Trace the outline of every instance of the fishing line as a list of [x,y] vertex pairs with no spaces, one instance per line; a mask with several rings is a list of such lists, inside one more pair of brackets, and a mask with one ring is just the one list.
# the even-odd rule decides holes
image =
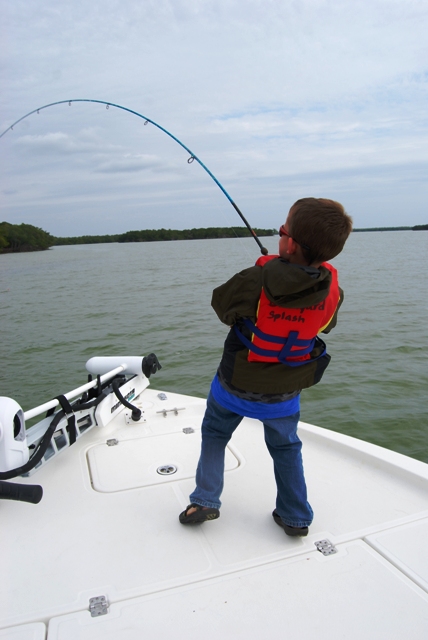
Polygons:
[[28,113],[16,121],[0,134],[0,138],[4,136],[8,131],[12,130],[19,123],[28,117],[50,107],[62,104],[68,104],[70,107],[73,102],[87,102],[100,104],[104,104],[108,110],[111,107],[117,108],[137,116],[144,120],[144,125],[150,123],[165,133],[190,154],[187,161],[190,165],[196,160],[217,185],[229,201],[244,223],[259,247],[262,254],[265,255],[269,252],[261,243],[255,232],[251,227],[246,219],[234,201],[219,181],[200,159],[183,143],[179,139],[166,129],[151,119],[133,110],[117,104],[100,100],[82,99],[74,99],[70,100],[65,100],[47,104]]

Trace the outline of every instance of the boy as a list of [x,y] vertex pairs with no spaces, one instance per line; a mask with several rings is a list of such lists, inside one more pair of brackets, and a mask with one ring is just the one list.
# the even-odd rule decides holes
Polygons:
[[263,256],[257,260],[256,265],[237,274],[213,292],[212,305],[220,320],[231,327],[225,342],[222,359],[212,385],[202,426],[202,448],[196,474],[196,489],[190,496],[191,504],[178,516],[181,524],[194,524],[218,518],[223,484],[225,447],[244,416],[260,419],[264,426],[266,444],[273,459],[277,491],[276,507],[272,514],[275,521],[289,536],[306,536],[314,515],[307,499],[301,452],[302,444],[296,433],[300,414],[300,391],[319,382],[330,360],[322,340],[317,337],[320,332],[327,333],[337,324],[337,312],[343,299],[335,268],[326,262],[340,253],[352,229],[352,221],[341,204],[328,199],[304,198],[296,202],[291,208],[285,224],[280,227],[279,256]]

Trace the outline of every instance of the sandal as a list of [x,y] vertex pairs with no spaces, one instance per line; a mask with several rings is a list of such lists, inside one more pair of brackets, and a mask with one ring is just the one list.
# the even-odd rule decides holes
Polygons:
[[[191,503],[179,516],[180,523],[185,524],[195,524],[202,523],[206,521],[216,519],[220,517],[220,510],[213,508],[207,508],[197,504]],[[187,514],[188,510],[195,507],[196,511],[188,515]]]
[[288,525],[284,523],[279,515],[275,509],[272,514],[273,518],[277,525],[284,529],[285,533],[289,536],[303,536],[301,537],[307,536],[309,531],[308,527],[293,527]]

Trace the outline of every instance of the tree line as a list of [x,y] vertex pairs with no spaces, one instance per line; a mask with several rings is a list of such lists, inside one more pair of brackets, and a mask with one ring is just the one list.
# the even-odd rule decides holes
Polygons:
[[[133,230],[122,234],[98,236],[86,236],[63,238],[55,238],[54,245],[85,244],[117,242],[121,243],[132,242],[148,242],[165,241],[186,240],[228,238],[243,237],[250,237],[250,231],[245,227],[212,227],[208,228],[196,228],[180,230],[166,229],[163,228],[159,229]],[[272,236],[278,233],[276,229],[258,229],[253,229],[258,236]]]
[[[53,246],[64,245],[110,243],[145,242],[226,238],[247,237],[251,235],[247,227],[221,227],[197,228],[181,230],[161,229],[130,231],[122,234],[108,235],[87,235],[75,237],[56,237],[38,227],[23,223],[18,225],[2,222],[0,226],[0,253],[45,250]],[[354,229],[354,231],[371,231],[428,230],[428,224],[409,227],[381,227],[361,229]],[[277,235],[277,229],[266,229],[254,228],[256,235],[260,237]]]
[[54,237],[50,234],[40,228],[24,223],[17,225],[11,224],[3,221],[0,225],[0,253],[45,250],[54,244]]
[[[250,237],[250,231],[245,227],[223,227],[197,228],[181,230],[174,230],[168,229],[129,231],[123,234],[103,235],[87,235],[75,237],[56,237],[41,229],[27,224],[14,225],[3,221],[0,225],[0,253],[43,250],[47,249],[52,246],[84,244],[137,242],[148,242],[181,240]],[[258,229],[253,229],[258,236],[272,236],[277,233],[276,229]]]
[[363,228],[353,229],[354,232],[361,232],[382,231],[390,231],[413,230],[417,231],[420,230],[428,230],[428,224],[423,225],[408,226],[390,227],[383,227]]

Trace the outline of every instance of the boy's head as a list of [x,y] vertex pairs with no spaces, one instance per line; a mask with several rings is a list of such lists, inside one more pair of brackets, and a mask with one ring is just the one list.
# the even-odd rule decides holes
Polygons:
[[325,261],[331,260],[341,252],[348,237],[352,230],[352,219],[345,211],[341,204],[332,200],[320,198],[304,198],[295,202],[291,208],[286,222],[283,228],[289,237],[286,253],[289,254],[293,249],[294,244],[297,244],[303,257],[308,264],[317,265]]

